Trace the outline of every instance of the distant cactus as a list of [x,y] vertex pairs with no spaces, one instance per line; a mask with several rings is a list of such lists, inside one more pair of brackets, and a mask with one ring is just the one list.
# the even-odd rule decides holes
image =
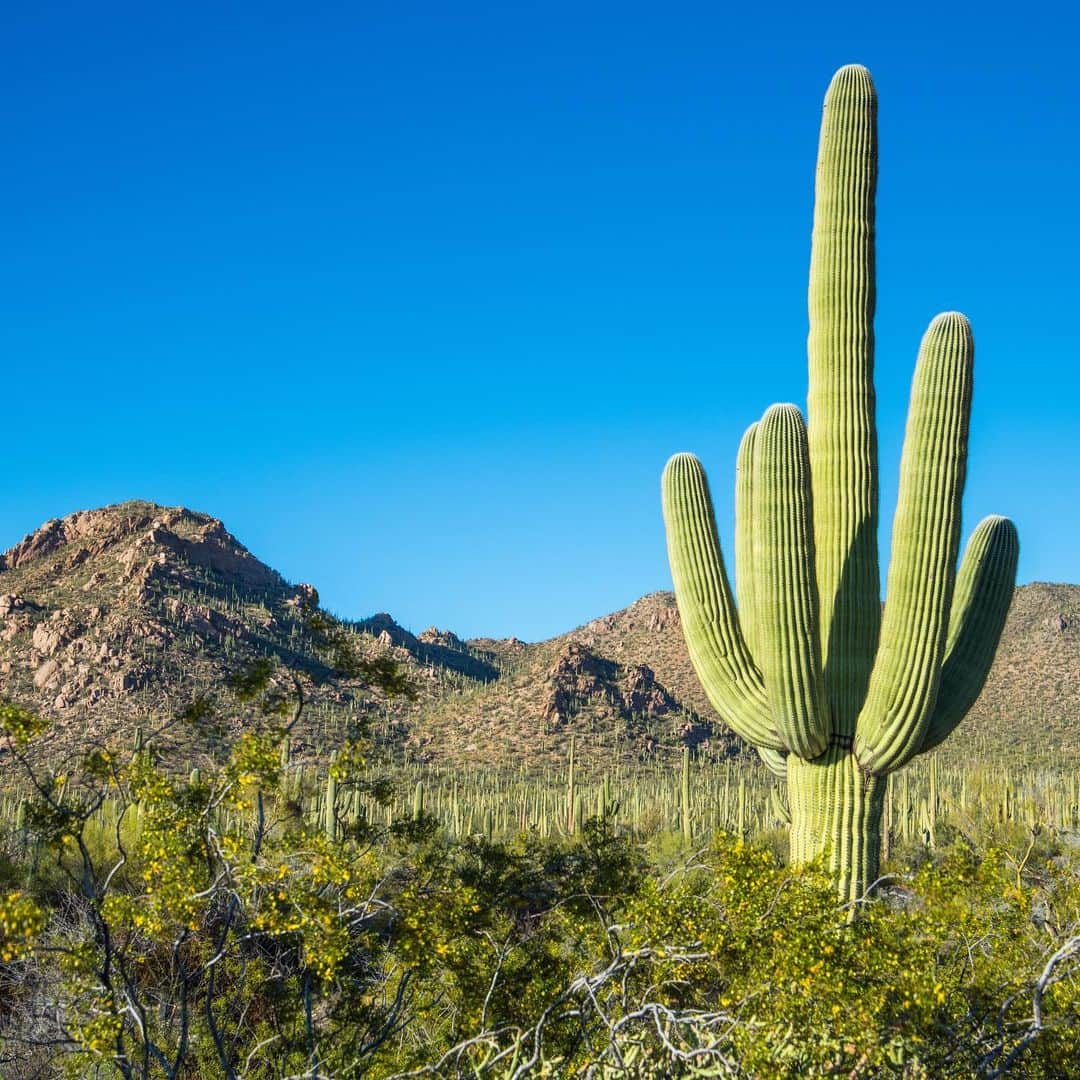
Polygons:
[[683,842],[688,846],[692,843],[693,836],[690,797],[690,749],[689,745],[684,745],[682,751],[682,758],[680,792],[680,807],[681,829]]
[[886,776],[938,744],[956,727],[984,685],[1011,599],[1018,555],[1017,531],[1007,518],[988,517],[977,526],[956,572],[972,381],[973,343],[968,319],[954,311],[935,317],[923,338],[916,366],[902,460],[885,609],[881,611],[877,540],[877,455],[873,390],[874,216],[877,159],[875,90],[867,69],[852,65],[837,71],[826,94],[819,151],[810,277],[808,425],[795,405],[775,405],[745,433],[737,460],[735,553],[738,611],[728,582],[704,471],[695,456],[679,453],[668,462],[662,484],[670,563],[689,653],[709,698],[724,719],[756,748],[772,771],[788,780],[793,862],[806,862],[826,852],[843,898],[856,900],[878,877]]
[[580,824],[578,810],[575,764],[575,738],[571,734],[569,750],[566,807],[566,825],[568,834],[573,835],[577,830]]
[[323,812],[324,816],[323,824],[326,836],[331,843],[335,843],[338,838],[337,793],[337,776],[331,771],[326,780]]

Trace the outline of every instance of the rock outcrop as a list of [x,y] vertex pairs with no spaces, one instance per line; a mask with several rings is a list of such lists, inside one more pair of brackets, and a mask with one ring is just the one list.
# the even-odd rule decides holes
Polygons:
[[[0,696],[12,697],[59,722],[53,729],[57,740],[172,717],[199,692],[221,692],[229,675],[250,660],[270,655],[292,669],[315,676],[310,705],[324,701],[348,714],[374,700],[362,686],[342,683],[325,664],[304,624],[307,613],[319,606],[318,590],[311,584],[292,585],[256,558],[216,518],[182,508],[134,502],[71,514],[45,523],[0,556]],[[390,637],[395,648],[426,649],[387,615],[379,615],[377,634],[358,633],[362,650],[379,653],[378,632]],[[406,650],[400,658],[418,669],[431,658],[413,659]]]
[[585,704],[601,702],[632,718],[653,719],[679,710],[678,702],[656,681],[654,673],[647,665],[623,666],[598,654],[579,642],[571,641],[562,648],[548,674],[548,686],[542,713],[545,724],[565,725]]

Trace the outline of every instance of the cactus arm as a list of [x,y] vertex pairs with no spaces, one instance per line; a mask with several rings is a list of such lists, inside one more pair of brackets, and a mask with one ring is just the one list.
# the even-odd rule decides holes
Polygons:
[[809,289],[809,338],[808,438],[812,474],[821,660],[833,731],[850,737],[866,692],[877,646],[880,618],[880,581],[877,547],[877,444],[874,420],[875,200],[877,167],[876,92],[868,70],[858,64],[837,70],[825,96],[818,156]]
[[763,763],[773,775],[782,780],[786,779],[787,773],[787,756],[779,751],[758,747],[757,752]]
[[756,636],[752,511],[753,487],[753,457],[756,431],[759,425],[755,422],[746,430],[739,447],[736,466],[735,513],[735,564],[736,594],[739,620],[744,639],[753,657],[757,659],[760,646]]
[[857,721],[854,751],[861,767],[875,776],[901,767],[919,751],[936,701],[955,579],[972,383],[973,343],[969,321],[960,313],[950,312],[935,317],[923,338],[915,373],[902,458],[898,501],[894,521],[886,603],[877,655],[865,703]]
[[993,515],[980,522],[968,542],[957,577],[945,655],[937,700],[921,746],[922,753],[939,745],[952,732],[974,703],[983,688],[991,666],[1014,592],[1019,546],[1017,531],[1010,519]]
[[757,600],[758,663],[763,676],[774,723],[789,750],[807,761],[820,755],[829,744],[828,718],[821,707],[823,697],[818,647],[818,602],[815,578],[810,475],[805,426],[799,409],[792,405],[775,405],[767,411],[758,426],[754,451],[753,500],[754,584]]
[[675,593],[690,658],[709,700],[735,732],[755,745],[777,750],[785,748],[772,722],[762,676],[754,664],[741,633],[717,535],[713,508],[704,470],[693,454],[677,454],[669,460],[662,477],[662,496],[669,557]]

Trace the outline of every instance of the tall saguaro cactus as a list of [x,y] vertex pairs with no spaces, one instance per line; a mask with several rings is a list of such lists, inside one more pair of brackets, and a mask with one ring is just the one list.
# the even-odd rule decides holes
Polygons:
[[917,360],[903,452],[884,613],[881,608],[877,544],[877,456],[873,390],[874,212],[876,177],[876,94],[868,70],[855,64],[837,71],[826,94],[819,149],[809,291],[809,423],[793,405],[773,405],[745,434],[738,452],[736,490],[736,608],[720,548],[708,485],[699,460],[679,453],[666,465],[662,487],[670,563],[687,645],[695,669],[714,707],[789,785],[792,861],[806,862],[826,852],[844,900],[860,897],[878,876],[881,821],[887,775],[944,740],[968,711],[985,682],[1012,597],[1018,553],[1017,531],[1006,517],[988,516],[975,530],[956,571],[972,382],[973,344],[969,320],[955,311],[936,316],[923,337]]

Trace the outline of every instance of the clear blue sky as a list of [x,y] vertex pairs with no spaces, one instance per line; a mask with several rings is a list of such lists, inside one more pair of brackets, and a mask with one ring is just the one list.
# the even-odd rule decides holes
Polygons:
[[977,332],[976,388],[964,531],[988,511],[1013,515],[1022,533],[1021,580],[1080,581],[1080,341],[1077,300],[1080,81],[1075,76],[1077,17],[1068,5],[1029,5],[1007,20],[981,5],[621,3],[55,3],[7,9],[2,50],[4,238],[0,293],[7,461],[0,484],[0,549],[52,516],[135,497],[208,511],[290,580],[315,582],[328,609],[355,618],[385,609],[414,631],[433,623],[464,633],[548,637],[670,584],[659,509],[658,475],[672,451],[695,450],[710,469],[724,536],[730,538],[733,461],[740,434],[773,400],[805,402],[806,280],[820,99],[835,67],[854,61],[870,66],[880,94],[878,381],[883,540],[887,542],[912,364],[923,327],[941,309],[965,310]]

